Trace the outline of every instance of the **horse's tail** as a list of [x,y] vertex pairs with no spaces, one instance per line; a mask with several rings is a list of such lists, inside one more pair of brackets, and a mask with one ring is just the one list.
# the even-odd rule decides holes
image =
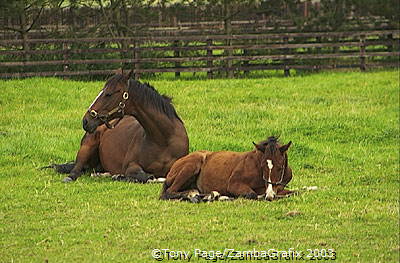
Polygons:
[[40,168],[43,169],[54,169],[57,173],[64,174],[69,174],[71,172],[75,165],[75,162],[71,161],[63,164],[53,164],[46,166]]

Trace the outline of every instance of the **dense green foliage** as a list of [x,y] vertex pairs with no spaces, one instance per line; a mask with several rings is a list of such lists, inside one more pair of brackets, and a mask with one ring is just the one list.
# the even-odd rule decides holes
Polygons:
[[[338,262],[399,262],[399,71],[382,71],[369,73],[349,72],[325,73],[287,78],[278,77],[230,80],[150,80],[161,93],[172,94],[177,111],[185,122],[189,134],[191,151],[203,149],[247,151],[252,149],[252,141],[259,141],[270,135],[280,135],[282,142],[294,141],[289,154],[289,161],[294,171],[294,178],[290,185],[290,189],[299,189],[305,186],[318,186],[318,190],[274,202],[241,200],[198,204],[157,200],[161,185],[143,185],[114,182],[107,178],[81,177],[76,183],[61,184],[62,175],[37,168],[55,162],[59,163],[74,159],[82,135],[81,116],[105,82],[84,82],[39,78],[20,80],[0,81],[0,257],[3,262],[152,262],[151,253],[154,248],[191,251],[196,248],[204,250],[221,250],[228,248],[239,250],[278,250],[335,249]],[[297,211],[301,214],[287,216],[289,211]]]
[[[386,28],[399,28],[399,6],[397,0],[388,0],[384,1],[374,0],[325,0],[313,1],[291,0],[160,0],[18,0],[0,0],[0,29],[10,33],[15,33],[22,39],[35,30],[42,31],[42,38],[111,37],[136,36],[140,34],[147,34],[153,25],[176,26],[176,22],[220,21],[225,23],[231,20],[254,20],[267,19],[266,27],[274,27],[281,32],[289,23],[298,30],[340,31],[353,30],[378,26],[384,22]],[[249,24],[247,31],[253,26]]]

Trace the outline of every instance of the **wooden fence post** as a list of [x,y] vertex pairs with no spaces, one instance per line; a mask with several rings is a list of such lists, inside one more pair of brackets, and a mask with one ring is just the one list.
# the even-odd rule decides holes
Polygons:
[[365,71],[366,70],[366,66],[365,47],[365,35],[361,35],[360,38],[360,69],[361,71]]
[[[290,69],[288,65],[288,61],[289,62],[287,58],[285,58],[284,61],[284,76],[286,77],[290,76]],[[283,40],[284,40],[284,44],[287,45],[288,43],[288,37],[284,37]],[[289,54],[289,49],[287,48],[284,49],[284,54],[287,55]]]
[[393,50],[394,39],[393,38],[393,34],[388,34],[387,37],[389,44],[388,42],[387,50],[388,52],[392,52]]
[[[249,68],[247,67],[249,66],[249,62],[250,61],[246,60],[242,62],[244,63],[242,64],[244,68]],[[248,49],[244,49],[243,51],[243,55],[246,56],[248,56],[250,53]],[[243,72],[245,76],[248,76],[249,72],[249,70],[247,69],[245,69]],[[250,45],[254,42],[251,40],[249,40],[249,43]]]
[[[212,62],[213,53],[212,49],[210,47],[212,46],[213,42],[211,39],[207,39],[207,57],[212,59],[207,61],[207,66],[208,68],[212,68],[213,66],[213,60]],[[207,71],[207,76],[210,80],[213,76],[213,74],[212,70],[208,70],[210,71]]]
[[[331,38],[334,44],[335,43],[339,43],[340,39],[340,37],[336,36],[335,36]],[[340,47],[335,46],[334,48],[333,46],[333,53],[335,53],[336,54],[340,52]],[[333,59],[333,68],[337,68],[337,59]]]
[[[322,52],[320,51],[322,51],[321,47],[317,47],[316,50],[317,54],[321,54]],[[320,37],[316,37],[317,44],[318,43],[322,43],[322,38]],[[321,67],[319,63],[320,63],[322,62],[318,62],[318,63],[315,67],[316,70],[319,71]]]
[[[174,56],[175,58],[179,58],[180,56],[180,51],[178,50],[174,50]],[[179,42],[180,41],[176,40],[173,42],[173,46],[175,47],[179,47]],[[181,67],[181,63],[179,62],[175,62],[175,68],[179,68]],[[175,77],[178,78],[180,77],[180,72],[178,71],[175,72]]]
[[140,67],[140,63],[139,61],[140,57],[140,53],[139,49],[140,47],[140,43],[138,41],[134,41],[134,60],[135,58],[134,67],[134,79],[138,80],[140,77],[140,72],[139,74]]
[[[174,15],[173,18],[173,26],[176,27],[178,26],[178,20],[176,15]],[[180,56],[180,51],[176,49],[174,51],[174,56],[175,58],[179,58]],[[174,40],[173,43],[173,47],[179,47],[179,43],[180,44],[178,40]],[[179,62],[175,62],[175,68],[179,68],[181,67],[181,63]],[[180,71],[175,71],[175,77],[178,78],[180,77]],[[178,35],[177,32],[174,32],[174,36]]]
[[62,42],[63,58],[63,72],[68,72],[69,70],[69,62],[68,64],[69,56],[69,44],[68,46],[67,42]]

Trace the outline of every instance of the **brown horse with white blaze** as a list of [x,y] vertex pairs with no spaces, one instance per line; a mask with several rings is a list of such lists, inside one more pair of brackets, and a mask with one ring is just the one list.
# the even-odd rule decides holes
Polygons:
[[[130,74],[125,75],[121,73],[115,75],[108,80],[103,88],[90,106],[83,118],[83,127],[87,134],[83,139],[74,168],[68,177],[64,178],[64,182],[75,181],[80,175],[84,163],[97,154],[104,171],[122,174],[112,178],[116,180],[138,182],[145,182],[152,177],[165,177],[173,163],[178,159],[188,154],[188,148],[189,142],[183,122],[177,114],[170,98],[159,94],[153,87],[130,78]],[[128,118],[123,115],[129,115],[134,116]]]
[[234,152],[224,151],[218,152],[200,151],[192,153],[176,161],[167,175],[160,198],[163,199],[185,199],[193,189],[197,190],[200,194],[210,194],[215,191],[222,195],[233,197],[242,197],[250,199],[257,199],[259,195],[265,195],[265,200],[273,200],[275,197],[288,195],[294,192],[284,189],[292,178],[292,171],[288,164],[288,157],[287,152],[292,142],[285,145],[280,145],[276,137],[269,137],[268,139],[257,144],[253,143],[255,146],[255,150],[248,152]]

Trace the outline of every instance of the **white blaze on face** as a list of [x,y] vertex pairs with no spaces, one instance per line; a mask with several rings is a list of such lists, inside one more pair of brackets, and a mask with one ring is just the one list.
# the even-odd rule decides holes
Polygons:
[[100,91],[100,92],[94,100],[89,107],[90,110],[94,104],[97,100],[103,93],[103,90]]
[[273,167],[272,160],[267,159],[269,160],[267,160],[267,165],[270,171],[271,171]]
[[[275,195],[275,192],[274,192],[271,184],[268,184],[266,191],[266,197],[264,198],[269,199],[273,199]],[[270,180],[270,178],[272,171],[273,166],[272,162],[273,161],[268,159],[267,161],[267,165],[269,169],[268,182],[272,182]]]

